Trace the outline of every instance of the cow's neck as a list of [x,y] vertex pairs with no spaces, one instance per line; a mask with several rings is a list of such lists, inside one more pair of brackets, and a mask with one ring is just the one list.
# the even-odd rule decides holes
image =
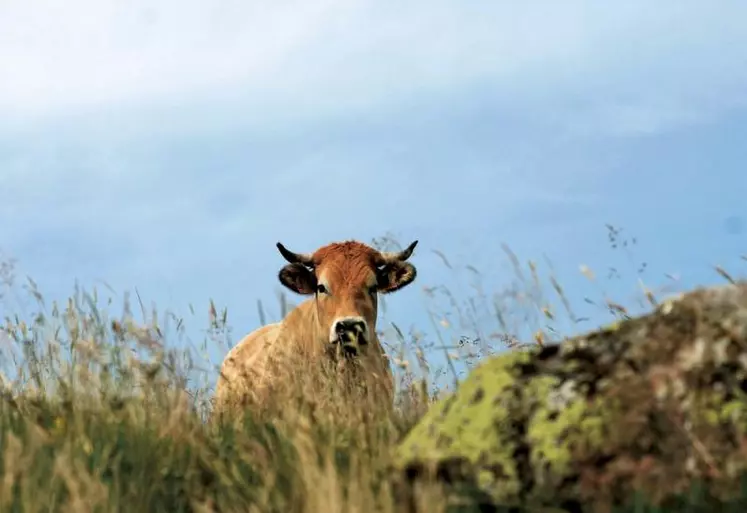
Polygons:
[[319,329],[319,325],[316,306],[314,298],[309,298],[290,311],[282,322],[282,331],[286,331],[292,334],[291,338],[301,351],[317,352],[323,349],[327,342],[328,334]]

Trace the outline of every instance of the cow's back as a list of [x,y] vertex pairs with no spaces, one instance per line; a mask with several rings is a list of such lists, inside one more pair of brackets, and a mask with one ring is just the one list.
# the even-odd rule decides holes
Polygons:
[[215,409],[219,410],[229,406],[233,402],[255,392],[268,378],[266,370],[266,361],[273,348],[281,323],[273,323],[261,327],[247,335],[234,346],[226,356],[222,364],[216,386],[214,401]]

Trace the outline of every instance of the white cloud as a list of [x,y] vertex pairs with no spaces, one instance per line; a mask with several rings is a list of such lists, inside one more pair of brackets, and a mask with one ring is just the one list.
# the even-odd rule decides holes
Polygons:
[[168,1],[158,4],[142,1],[129,3],[80,1],[63,3],[39,1],[5,3],[0,30],[3,35],[0,53],[6,72],[0,82],[4,109],[37,112],[51,109],[71,107],[76,108],[110,102],[193,93],[204,88],[254,78],[281,64],[285,57],[323,26],[324,20],[319,18],[331,7],[330,2],[303,3],[275,2],[271,8],[259,8],[237,2],[214,4]]
[[[154,117],[168,113],[178,127],[185,106],[209,105],[221,119],[235,115],[233,122],[255,124],[269,130],[289,117],[297,120],[329,113],[393,108],[402,103],[417,103],[424,96],[439,94],[448,102],[455,90],[473,86],[488,90],[498,99],[575,129],[611,124],[612,132],[644,132],[729,107],[747,80],[747,36],[740,21],[747,18],[747,5],[726,4],[730,8],[695,2],[659,3],[655,8],[647,1],[599,5],[584,1],[564,2],[417,2],[397,5],[381,2],[336,0],[261,2],[134,1],[122,4],[107,0],[66,2],[10,0],[0,6],[0,117],[28,124],[50,115],[83,116],[85,112],[130,112],[133,106],[146,105]],[[201,124],[210,119],[210,112],[202,112]]]

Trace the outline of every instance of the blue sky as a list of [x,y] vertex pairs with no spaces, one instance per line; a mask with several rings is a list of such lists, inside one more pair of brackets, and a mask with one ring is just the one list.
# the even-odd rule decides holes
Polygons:
[[[0,5],[0,249],[17,260],[19,272],[33,277],[47,298],[66,298],[77,282],[88,289],[106,282],[119,294],[137,288],[146,303],[186,316],[191,338],[201,340],[209,297],[228,309],[235,340],[259,325],[256,302],[262,300],[277,318],[278,269],[284,264],[274,245],[279,240],[295,251],[310,251],[330,241],[351,238],[367,241],[392,232],[401,243],[421,240],[412,260],[420,269],[417,284],[388,297],[385,319],[407,329],[414,326],[434,337],[423,287],[446,283],[463,299],[470,294],[468,263],[480,269],[486,293],[500,292],[516,280],[500,244],[507,243],[523,261],[534,259],[547,276],[546,255],[570,297],[577,315],[591,320],[563,330],[587,330],[611,317],[582,299],[606,295],[628,305],[637,293],[637,265],[648,263],[642,278],[652,288],[667,285],[675,274],[677,291],[723,281],[711,268],[718,263],[738,277],[745,275],[747,158],[747,3],[682,1],[598,3],[437,1],[400,3],[341,0],[257,2],[132,1],[126,7],[110,1],[30,2],[7,0]],[[623,227],[623,234],[638,239],[632,256],[610,249],[605,223]],[[581,263],[596,271],[596,285],[580,275]],[[454,325],[442,334],[453,339],[471,331]],[[486,314],[478,322],[486,332],[497,327]],[[609,265],[622,269],[623,277],[606,279]],[[433,250],[440,250],[457,269],[448,270]],[[212,348],[211,359],[218,364],[224,349]]]

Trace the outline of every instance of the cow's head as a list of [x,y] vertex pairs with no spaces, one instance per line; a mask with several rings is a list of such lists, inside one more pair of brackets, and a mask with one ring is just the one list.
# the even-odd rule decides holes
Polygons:
[[393,292],[411,283],[416,278],[416,268],[406,261],[411,255],[418,241],[411,243],[405,250],[396,252],[381,252],[359,242],[349,241],[326,245],[311,254],[300,254],[289,251],[281,243],[277,244],[279,251],[289,263],[279,271],[279,280],[284,286],[297,293],[305,295],[315,295],[319,328],[328,338],[327,342],[338,346],[348,355],[355,355],[374,338],[377,314],[377,294]]

